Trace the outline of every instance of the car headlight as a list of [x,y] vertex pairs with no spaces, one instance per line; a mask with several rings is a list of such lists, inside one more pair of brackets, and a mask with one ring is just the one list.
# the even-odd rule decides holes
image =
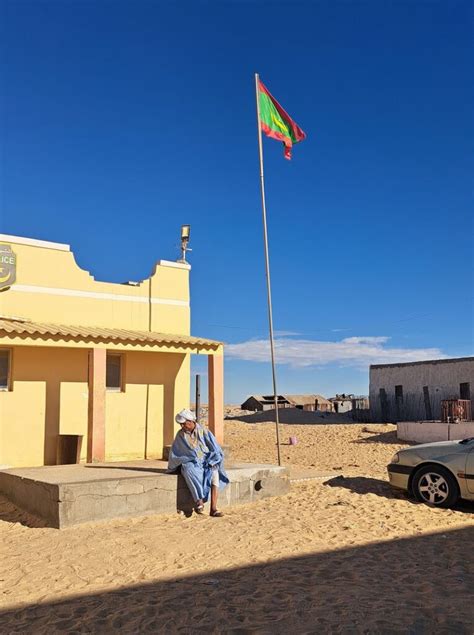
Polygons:
[[398,463],[400,459],[399,454],[397,451],[392,457],[390,461],[390,463]]

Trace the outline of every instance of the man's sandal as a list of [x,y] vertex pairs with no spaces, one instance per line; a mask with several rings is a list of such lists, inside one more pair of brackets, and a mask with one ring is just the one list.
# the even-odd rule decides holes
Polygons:
[[211,511],[210,514],[211,517],[223,517],[224,515],[223,513],[217,510],[213,510],[215,511]]
[[204,505],[202,504],[195,507],[195,511],[196,513],[201,515],[204,514]]

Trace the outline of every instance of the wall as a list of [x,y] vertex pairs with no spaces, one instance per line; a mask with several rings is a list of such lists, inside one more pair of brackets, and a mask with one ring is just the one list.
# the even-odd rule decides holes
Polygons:
[[190,334],[189,283],[189,265],[159,260],[150,277],[136,286],[96,281],[91,274],[79,267],[68,245],[0,235],[0,243],[9,245],[16,256],[16,281],[7,289],[0,292],[0,315],[27,318],[33,321],[136,330],[151,330],[167,333]]
[[[13,349],[12,368],[13,390],[0,393],[0,465],[22,467],[56,464],[57,434],[83,434],[81,460],[86,461],[88,416],[88,349],[45,348],[20,346]],[[164,444],[170,444],[178,427],[174,420],[175,412],[189,405],[189,355],[168,353],[128,352],[123,354],[124,372],[124,393],[106,392],[106,460],[162,458]]]
[[[449,398],[460,398],[460,383],[470,383],[471,403],[474,408],[474,358],[459,358],[454,360],[441,360],[403,364],[383,365],[370,366],[370,401],[371,417],[373,421],[389,420],[394,421],[411,421],[433,419],[441,419],[441,400]],[[385,389],[387,397],[387,414],[382,412],[380,396],[379,392],[381,388]],[[429,406],[432,416],[428,418],[423,390],[424,385],[429,387]],[[403,400],[396,400],[395,395],[395,385],[403,385]]]
[[12,367],[13,390],[6,392],[0,392],[0,464],[12,466],[34,466],[46,464],[51,465],[56,463],[57,434],[81,434],[85,436],[82,448],[82,455],[85,460],[86,448],[88,397],[87,371],[88,357],[87,350],[61,349],[45,349],[24,346],[15,348],[13,352]]
[[334,412],[341,413],[349,412],[352,411],[353,407],[352,400],[350,399],[346,399],[344,400],[335,400],[332,402],[334,410]]
[[256,410],[261,411],[263,410],[261,403],[254,398],[250,396],[242,405],[241,403],[241,408],[245,410],[254,411]]
[[399,422],[397,425],[397,439],[419,443],[427,443],[452,440],[461,440],[470,437],[474,437],[474,423],[447,424],[438,422]]
[[163,458],[163,446],[171,444],[178,427],[174,420],[176,412],[189,405],[189,372],[190,356],[177,354],[137,352],[124,355],[125,371],[125,392],[106,392],[106,460],[121,460],[141,458]]
[[[78,266],[68,245],[10,236],[0,235],[0,243],[9,245],[16,257],[16,279],[9,288],[0,289],[0,316],[20,318],[39,322],[126,329],[188,335],[190,331],[189,265],[165,261],[156,264],[150,277],[135,286],[96,281],[89,273]],[[86,457],[88,394],[87,375],[88,343],[71,343],[71,348],[62,348],[65,343],[52,336],[49,349],[42,340],[3,338],[2,344],[13,350],[13,369],[14,391],[0,393],[0,465],[29,466],[55,463],[57,433],[83,434],[82,459]],[[106,459],[161,457],[163,444],[170,444],[173,437],[175,408],[189,407],[190,381],[190,355],[177,348],[177,353],[126,352],[127,387],[124,393],[108,393],[106,400]],[[131,345],[121,346],[115,342],[109,347],[115,350],[135,348]]]

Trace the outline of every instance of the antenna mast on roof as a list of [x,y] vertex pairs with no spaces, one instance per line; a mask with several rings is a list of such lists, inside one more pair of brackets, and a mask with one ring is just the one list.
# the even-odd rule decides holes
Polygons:
[[190,225],[181,225],[181,258],[176,262],[187,264],[186,257],[186,252],[193,250],[187,246],[190,239]]

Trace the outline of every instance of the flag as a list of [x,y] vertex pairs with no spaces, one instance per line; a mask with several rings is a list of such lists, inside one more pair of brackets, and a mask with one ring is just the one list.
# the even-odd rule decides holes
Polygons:
[[260,114],[260,125],[261,129],[266,136],[282,141],[284,145],[284,157],[289,160],[291,159],[292,145],[306,139],[306,134],[287,113],[259,79],[258,81],[259,104]]

